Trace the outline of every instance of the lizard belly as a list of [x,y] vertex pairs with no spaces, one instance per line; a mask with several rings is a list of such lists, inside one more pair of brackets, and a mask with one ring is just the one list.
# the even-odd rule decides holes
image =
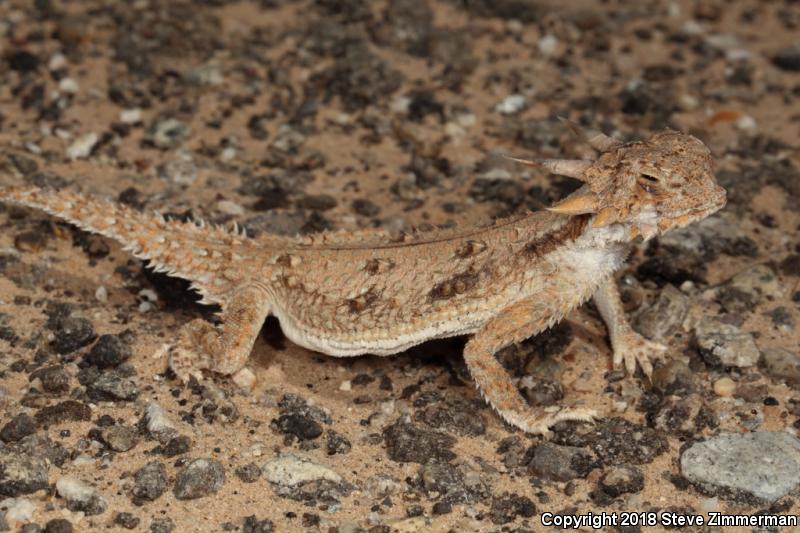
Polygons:
[[278,306],[273,306],[273,313],[278,319],[285,335],[293,342],[308,349],[339,357],[348,357],[369,354],[384,356],[398,353],[428,340],[475,333],[501,310],[517,301],[547,291],[558,296],[553,303],[550,325],[556,323],[567,313],[591,297],[598,285],[620,267],[625,257],[623,248],[619,246],[598,246],[592,230],[572,243],[550,253],[543,260],[558,267],[545,273],[539,268],[532,268],[527,278],[507,287],[501,292],[489,296],[477,306],[454,308],[447,312],[431,312],[419,323],[409,327],[396,324],[383,324],[367,330],[343,332],[325,331],[296,319]]

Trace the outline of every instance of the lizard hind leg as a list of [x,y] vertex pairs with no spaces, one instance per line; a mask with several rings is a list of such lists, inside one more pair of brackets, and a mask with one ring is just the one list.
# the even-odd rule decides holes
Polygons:
[[528,433],[542,434],[546,436],[550,434],[549,428],[558,422],[566,420],[590,421],[597,416],[596,412],[590,409],[561,408],[552,412],[542,407],[533,407],[527,403],[511,380],[510,376],[493,355],[506,346],[525,339],[547,328],[553,314],[551,308],[543,303],[543,298],[531,298],[522,300],[506,308],[484,325],[467,344],[464,350],[464,357],[468,368],[484,398],[498,413],[504,420]]
[[236,291],[226,302],[221,317],[221,325],[216,327],[202,319],[195,319],[184,325],[179,332],[176,342],[169,348],[169,366],[185,384],[192,376],[199,380],[202,376],[202,370],[208,370],[226,375],[235,374],[243,369],[265,319],[270,311],[269,296],[262,287],[255,285],[248,285]]

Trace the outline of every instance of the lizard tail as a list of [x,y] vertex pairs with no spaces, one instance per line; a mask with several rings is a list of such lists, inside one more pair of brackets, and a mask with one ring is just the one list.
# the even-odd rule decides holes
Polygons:
[[119,242],[124,249],[139,259],[148,260],[156,271],[191,281],[193,288],[203,296],[203,303],[222,303],[216,295],[225,293],[234,280],[230,278],[230,266],[236,259],[234,251],[247,240],[244,235],[229,232],[223,228],[199,223],[166,220],[160,213],[146,214],[106,200],[85,196],[68,191],[52,191],[31,187],[0,188],[0,201],[38,209],[68,222],[84,230],[99,234]]

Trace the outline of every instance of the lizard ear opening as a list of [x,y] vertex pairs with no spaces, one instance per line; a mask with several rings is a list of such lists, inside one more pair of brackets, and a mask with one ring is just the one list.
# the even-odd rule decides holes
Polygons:
[[571,177],[585,182],[587,181],[583,173],[592,165],[592,161],[582,160],[550,159],[532,160],[528,160],[505,156],[507,159],[524,164],[528,166],[536,166],[544,168],[555,174]]
[[561,214],[574,215],[592,213],[596,212],[598,207],[598,197],[593,193],[588,193],[572,196],[559,203],[547,208],[548,211]]

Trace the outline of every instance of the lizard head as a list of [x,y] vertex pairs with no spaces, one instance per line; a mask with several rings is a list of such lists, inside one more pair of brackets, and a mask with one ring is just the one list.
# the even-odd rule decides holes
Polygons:
[[594,213],[593,226],[598,227],[620,224],[629,231],[631,239],[641,235],[645,240],[674,228],[705,218],[723,207],[726,202],[726,191],[716,183],[713,170],[713,160],[709,150],[699,139],[687,134],[666,130],[652,135],[645,140],[624,144],[602,134],[596,134],[587,141],[602,152],[595,161],[546,160],[538,163],[555,172],[585,181],[587,185],[563,201],[547,208],[551,211],[568,215]]

